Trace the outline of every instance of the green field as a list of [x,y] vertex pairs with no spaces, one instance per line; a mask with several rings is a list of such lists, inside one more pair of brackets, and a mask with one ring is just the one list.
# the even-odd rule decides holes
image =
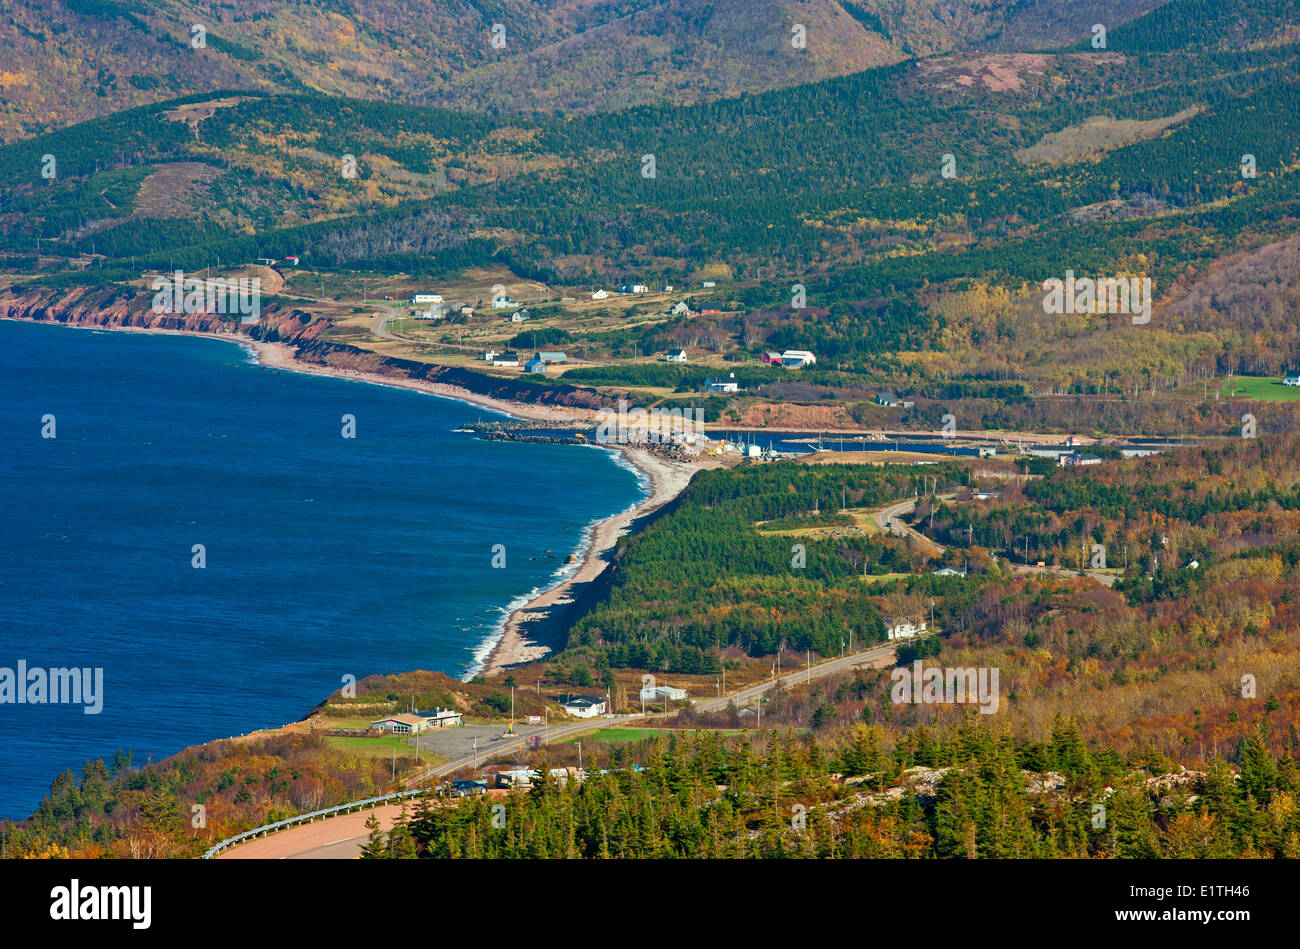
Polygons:
[[[415,749],[406,736],[387,735],[380,737],[371,738],[359,737],[326,737],[326,742],[333,747],[371,756],[387,758],[391,757],[395,748],[398,757],[414,757]],[[421,751],[420,760],[433,764],[438,762],[438,757],[426,751]]]
[[1220,396],[1226,398],[1235,390],[1236,395],[1256,399],[1271,401],[1292,401],[1300,399],[1300,387],[1289,387],[1282,384],[1281,380],[1275,377],[1256,377],[1234,376],[1230,383],[1226,381],[1220,390]]

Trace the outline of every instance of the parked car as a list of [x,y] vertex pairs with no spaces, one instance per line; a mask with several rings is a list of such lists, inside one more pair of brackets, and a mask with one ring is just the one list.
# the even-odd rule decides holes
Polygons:
[[452,782],[444,787],[446,793],[452,796],[460,797],[486,793],[486,782],[461,779]]

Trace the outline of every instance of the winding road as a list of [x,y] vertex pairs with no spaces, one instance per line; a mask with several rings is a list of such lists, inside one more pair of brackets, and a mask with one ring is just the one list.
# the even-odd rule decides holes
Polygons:
[[[349,859],[358,857],[369,836],[364,824],[371,813],[376,814],[382,827],[388,827],[401,810],[400,805],[388,805],[368,811],[344,814],[293,827],[237,845],[218,855],[217,859]],[[739,707],[748,705],[776,686],[788,687],[805,683],[854,668],[892,659],[895,646],[890,643],[875,645],[863,651],[818,663],[810,668],[796,669],[778,679],[770,679],[723,696],[693,701],[691,706],[698,711],[719,711],[734,703]],[[454,759],[407,780],[405,787],[413,788],[424,782],[451,774],[474,763],[522,749],[528,740],[528,735],[492,743],[492,749]],[[622,723],[660,719],[677,714],[675,710],[666,713],[615,715],[564,723],[548,729],[546,737],[549,743]]]

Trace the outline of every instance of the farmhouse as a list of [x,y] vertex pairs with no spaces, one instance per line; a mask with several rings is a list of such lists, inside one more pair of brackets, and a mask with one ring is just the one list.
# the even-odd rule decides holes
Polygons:
[[926,624],[923,620],[919,625],[913,623],[909,620],[898,620],[888,629],[888,639],[892,640],[912,638],[926,632]]
[[739,391],[739,386],[737,380],[736,382],[734,372],[729,374],[729,378],[725,379],[718,379],[708,378],[706,381],[706,389],[709,391],[724,392],[735,392]]
[[668,350],[666,355],[663,357],[665,361],[679,363],[683,363],[687,362],[687,355],[685,350],[681,349]]
[[510,322],[515,323],[521,323],[531,318],[531,312],[525,308],[521,308],[510,315],[509,318]]
[[911,408],[915,403],[911,401],[899,400],[893,392],[883,391],[877,394],[876,401],[877,404],[885,407],[900,408]]
[[684,689],[663,685],[643,686],[640,691],[640,699],[646,702],[667,700],[674,701],[683,701],[688,698],[687,693]]
[[1058,456],[1058,467],[1070,467],[1100,464],[1102,458],[1095,456],[1087,456],[1076,453],[1063,453]]
[[596,300],[602,300],[608,298],[609,294],[606,290],[601,289],[591,293],[591,299]]
[[606,703],[603,698],[591,696],[571,696],[563,699],[556,698],[565,712],[575,717],[584,718],[590,718],[603,714],[606,710]]
[[519,367],[519,358],[517,353],[513,351],[505,351],[492,360],[493,367]]
[[483,352],[481,357],[484,361],[491,362],[498,356],[502,354],[494,349],[490,348]]
[[519,302],[513,300],[506,296],[494,298],[493,303],[493,309],[507,309],[519,306]]
[[1283,385],[1290,386],[1300,386],[1300,371],[1294,371],[1292,372],[1288,372],[1284,378]]

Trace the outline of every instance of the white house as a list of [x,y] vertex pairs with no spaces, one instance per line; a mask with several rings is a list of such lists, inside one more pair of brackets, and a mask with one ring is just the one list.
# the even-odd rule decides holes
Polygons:
[[596,300],[602,300],[608,298],[609,294],[606,290],[601,289],[591,293],[591,299]]
[[1059,455],[1057,461],[1059,467],[1067,467],[1084,466],[1100,464],[1102,459],[1096,456],[1087,456],[1074,452],[1067,452]]
[[716,379],[710,378],[706,380],[706,389],[709,391],[724,392],[738,392],[739,386],[737,380],[735,380],[734,372],[729,374],[729,379]]
[[490,348],[483,352],[482,359],[485,361],[491,362],[501,355],[497,350]]
[[507,309],[517,307],[520,305],[518,301],[515,301],[505,296],[494,298],[493,305],[493,309]]
[[412,304],[421,304],[442,303],[443,299],[440,294],[426,293],[416,293],[412,298]]
[[683,363],[687,362],[687,355],[685,350],[681,349],[668,350],[664,358],[665,361],[679,363]]
[[498,355],[492,362],[493,367],[519,367],[519,362],[518,354],[513,351],[507,351]]
[[888,640],[894,640],[912,638],[918,635],[926,632],[926,624],[923,620],[919,625],[907,620],[902,621],[896,621],[894,625],[889,628],[888,633]]
[[672,308],[670,312],[673,315],[689,315],[691,312],[689,305],[685,301],[681,301]]
[[662,685],[643,686],[640,691],[640,699],[645,702],[662,701],[666,699],[672,701],[683,701],[688,699],[687,692],[683,689]]
[[1295,371],[1293,372],[1288,372],[1284,378],[1283,383],[1286,386],[1300,386],[1300,371]]
[[716,287],[716,281],[707,280],[702,282],[702,287],[707,288],[711,288]]
[[606,712],[606,703],[604,699],[593,696],[572,696],[560,701],[561,706],[567,714],[581,718],[589,718],[598,716]]

